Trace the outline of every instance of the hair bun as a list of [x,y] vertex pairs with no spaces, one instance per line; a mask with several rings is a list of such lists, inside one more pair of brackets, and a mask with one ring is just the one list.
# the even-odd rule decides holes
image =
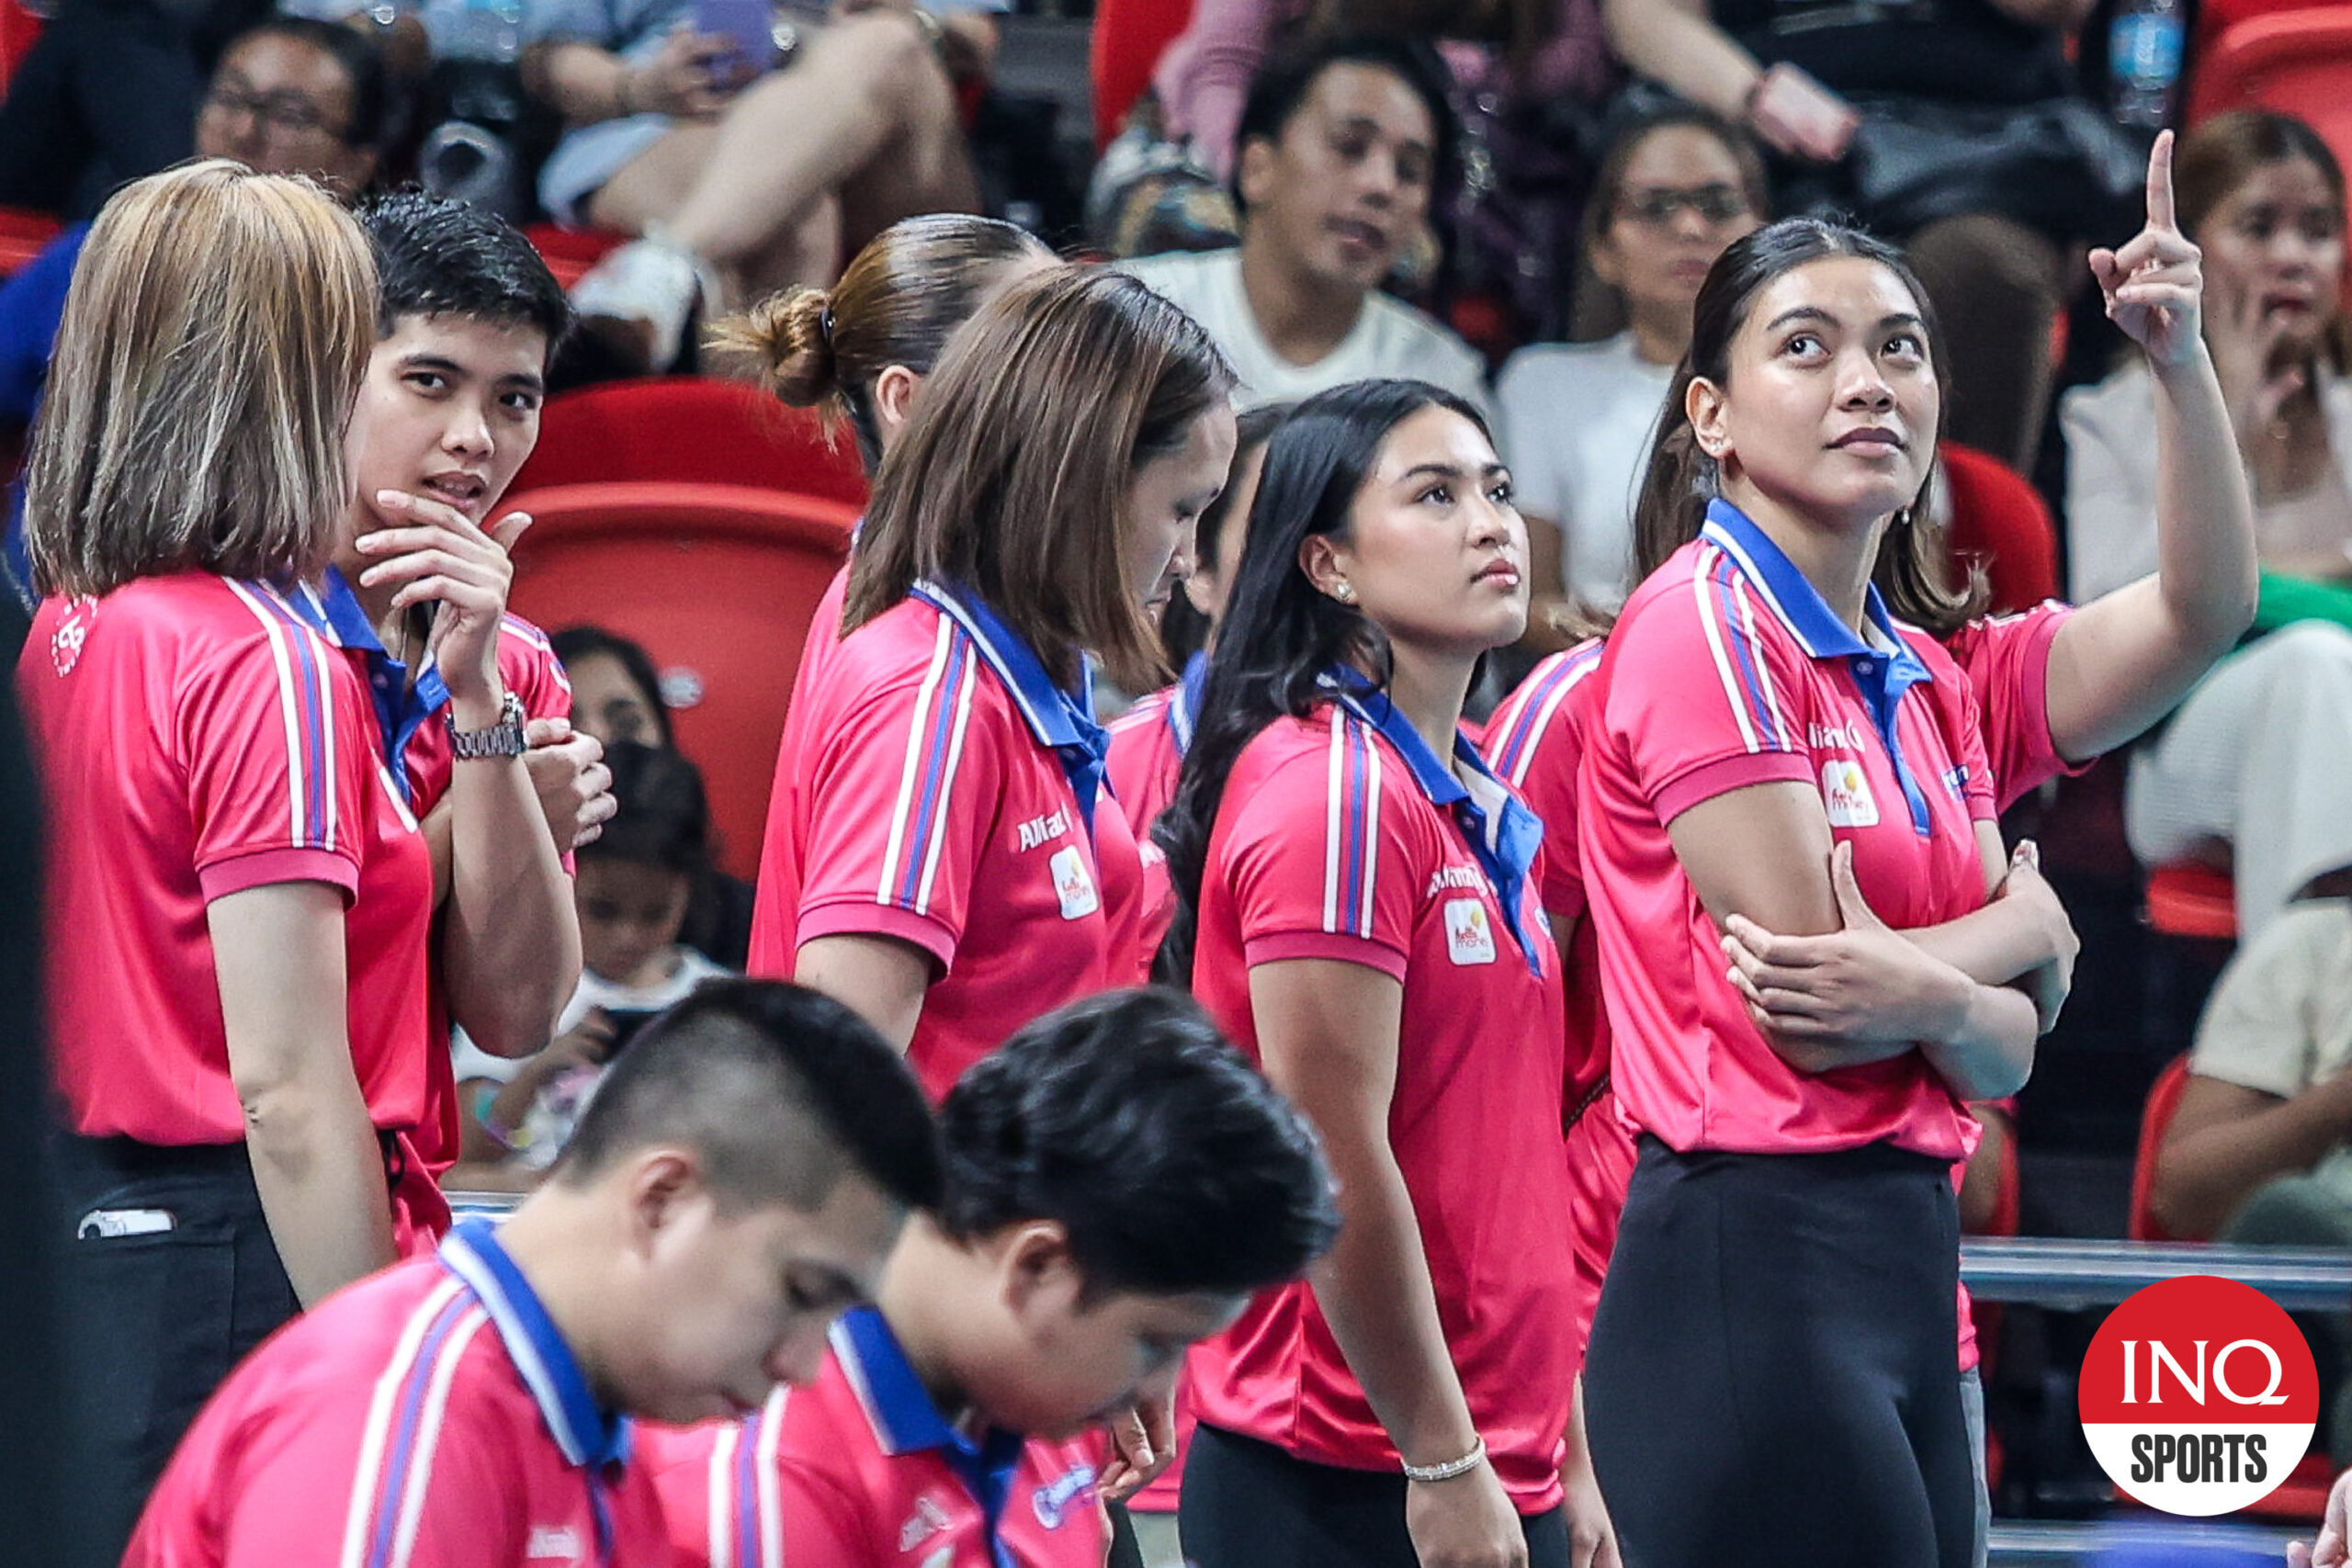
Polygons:
[[780,400],[794,407],[809,408],[841,394],[837,365],[831,336],[831,298],[826,290],[802,285],[768,296],[742,314],[719,322],[710,333],[711,347],[746,354],[757,363],[763,380]]

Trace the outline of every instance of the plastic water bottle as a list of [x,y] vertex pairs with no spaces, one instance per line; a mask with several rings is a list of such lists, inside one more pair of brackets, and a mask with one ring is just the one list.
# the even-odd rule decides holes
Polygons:
[[2113,16],[2109,36],[2110,107],[2113,118],[2120,123],[2154,132],[2168,122],[2185,51],[2184,0],[2121,0]]
[[445,59],[514,63],[521,52],[523,0],[439,0],[427,10],[426,25],[435,54]]

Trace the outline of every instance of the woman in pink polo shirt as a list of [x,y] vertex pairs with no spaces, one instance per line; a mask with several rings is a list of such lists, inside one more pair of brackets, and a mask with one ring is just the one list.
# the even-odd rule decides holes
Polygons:
[[794,977],[849,1002],[901,1045],[935,1099],[973,1062],[1040,1011],[1136,978],[1139,866],[1132,832],[1102,785],[1105,741],[1091,713],[1093,659],[1132,689],[1148,685],[1159,669],[1148,612],[1171,591],[1192,522],[1222,488],[1234,441],[1230,370],[1191,320],[1124,276],[1054,267],[1000,294],[952,342],[881,469],[852,571],[841,643],[795,700],[807,745],[783,757],[761,874],[762,920],[773,951],[793,954]]
[[1385,379],[1336,388],[1304,402],[1271,440],[1193,745],[1159,830],[1180,900],[1169,953],[1218,1023],[1317,1124],[1339,1182],[1343,1224],[1337,1247],[1313,1280],[1261,1295],[1229,1333],[1194,1351],[1188,1385],[1198,1418],[1181,1507],[1184,1552],[1204,1567],[1567,1563],[1559,1469],[1571,1398],[1573,1309],[1558,1102],[1564,1031],[1559,971],[1534,882],[1541,827],[1460,736],[1461,708],[1479,659],[1525,629],[1527,537],[1485,425],[1466,404],[1430,385]]
[[[1720,1520],[1737,1517],[1744,1555],[1767,1562],[1967,1563],[1973,1540],[1973,1480],[1952,1365],[1957,1236],[1950,1168],[1967,1145],[1964,1100],[2007,1094],[2022,1082],[2064,974],[2063,952],[2034,950],[2039,922],[1975,919],[2006,874],[1976,693],[1929,637],[1889,614],[1952,625],[1968,605],[1940,582],[1930,538],[1913,526],[1942,407],[1922,296],[1894,254],[1854,231],[1799,220],[1765,229],[1726,251],[1704,288],[1641,511],[1646,557],[1665,561],[1628,603],[1600,664],[1577,818],[1613,1041],[1615,1091],[1642,1144],[1586,1366],[1592,1450],[1629,1562],[1695,1563],[1721,1551]],[[2096,264],[2115,316],[2178,374],[2182,431],[2219,430],[2219,390],[2196,343],[2197,254],[2172,228],[2159,149],[2147,233]],[[1836,953],[1800,966],[1774,936],[1840,930]],[[1986,693],[1987,703],[2019,711],[2041,693]],[[2195,499],[2226,508],[2225,482]]]
[[[211,160],[149,177],[116,195],[95,223],[69,296],[28,474],[26,536],[42,602],[16,673],[48,807],[47,1003],[64,1135],[58,1142],[65,1314],[87,1359],[76,1369],[97,1529],[119,1542],[183,1429],[237,1359],[298,1311],[393,1258],[388,1151],[424,1113],[425,948],[432,893],[427,848],[382,766],[368,690],[335,646],[318,592],[352,484],[344,435],[375,337],[376,279],[366,238],[349,216],[309,184]],[[441,622],[494,638],[498,614],[475,603]],[[442,645],[454,690],[467,651]]]

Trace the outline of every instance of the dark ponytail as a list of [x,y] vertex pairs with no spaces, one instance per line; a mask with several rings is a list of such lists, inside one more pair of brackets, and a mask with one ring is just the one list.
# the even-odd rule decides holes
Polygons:
[[1310,536],[1347,537],[1353,508],[1391,429],[1432,404],[1457,412],[1485,430],[1484,420],[1465,401],[1437,387],[1411,379],[1351,382],[1301,402],[1270,439],[1218,643],[1211,658],[1195,736],[1183,762],[1175,795],[1151,833],[1166,855],[1179,906],[1155,965],[1156,978],[1189,986],[1209,842],[1231,769],[1251,739],[1283,716],[1303,717],[1328,696],[1320,678],[1336,666],[1354,670],[1381,690],[1389,683],[1390,658],[1386,637],[1363,612],[1318,591],[1300,566],[1301,548]]
[[[1874,262],[1892,272],[1916,301],[1939,386],[1944,356],[1928,297],[1899,251],[1861,230],[1820,219],[1798,218],[1775,221],[1732,243],[1713,264],[1695,299],[1691,342],[1669,386],[1636,504],[1634,580],[1644,580],[1700,533],[1708,502],[1721,494],[1718,464],[1699,447],[1688,415],[1688,393],[1694,379],[1728,384],[1731,345],[1762,290],[1780,276],[1817,260],[1851,256]],[[1981,570],[1973,569],[1955,586],[1942,539],[1927,519],[1934,481],[1934,469],[1912,503],[1897,512],[1882,540],[1872,577],[1893,615],[1942,637],[1982,611],[1988,592]]]

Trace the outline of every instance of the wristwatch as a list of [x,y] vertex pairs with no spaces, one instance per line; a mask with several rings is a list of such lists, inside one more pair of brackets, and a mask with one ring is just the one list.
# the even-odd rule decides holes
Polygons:
[[453,710],[444,709],[444,719],[448,728],[454,759],[458,761],[521,757],[526,750],[524,734],[525,712],[519,698],[510,690],[502,696],[498,722],[487,728],[462,731],[456,727]]

